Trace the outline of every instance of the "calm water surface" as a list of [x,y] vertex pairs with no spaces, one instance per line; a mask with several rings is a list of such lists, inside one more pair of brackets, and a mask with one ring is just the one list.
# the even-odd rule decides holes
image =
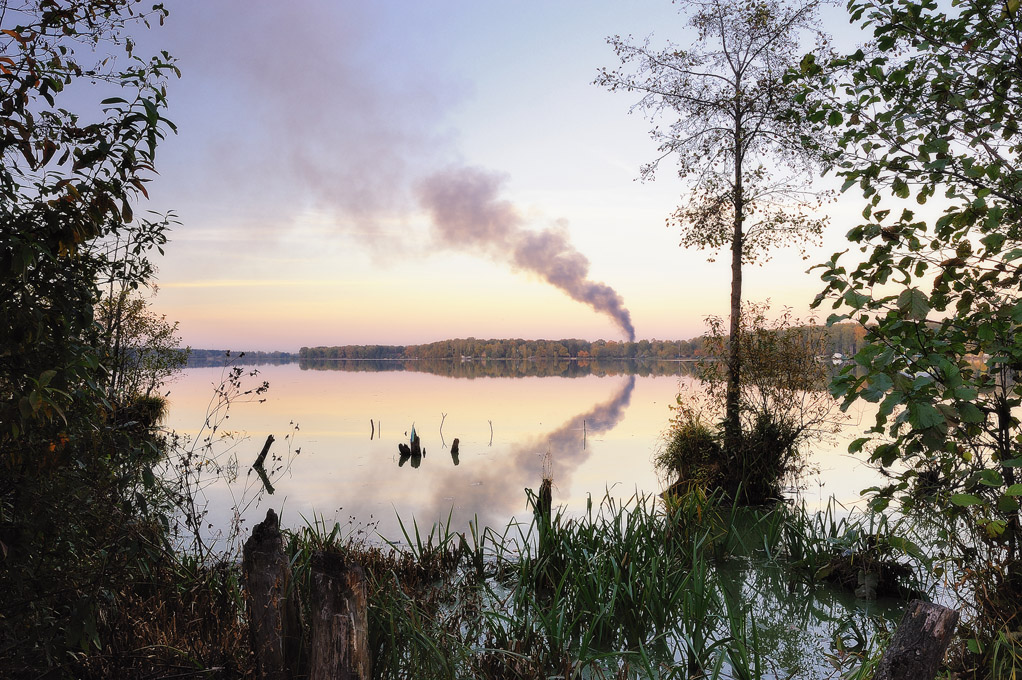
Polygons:
[[[647,375],[630,375],[620,368],[577,377],[455,377],[415,371],[332,370],[291,364],[258,366],[259,375],[248,379],[252,388],[265,379],[271,385],[263,403],[236,403],[217,435],[232,435],[215,445],[221,463],[235,459],[239,476],[233,484],[213,484],[204,490],[213,531],[227,527],[237,504],[247,525],[260,520],[269,506],[279,511],[285,524],[295,526],[315,517],[372,529],[387,538],[401,539],[398,517],[409,527],[413,517],[421,529],[450,517],[453,530],[464,531],[475,518],[483,525],[503,527],[515,516],[527,517],[525,488],[537,489],[545,469],[553,475],[555,505],[563,505],[569,513],[584,511],[590,495],[597,504],[607,491],[624,500],[637,493],[657,494],[662,488],[651,463],[682,382],[692,378],[654,374],[677,370],[668,367]],[[854,413],[840,438],[818,447],[813,461],[820,471],[808,480],[803,496],[810,506],[826,504],[831,495],[846,506],[858,502],[861,490],[876,481],[872,471],[845,453],[846,442],[864,427]],[[171,386],[170,428],[195,437],[202,425],[215,387],[221,383],[223,368],[187,368]],[[248,471],[268,434],[276,436],[271,452],[291,463],[272,477],[275,494],[258,494],[263,485]],[[397,444],[408,442],[413,425],[426,452],[422,459],[401,461]],[[459,439],[459,456],[452,457],[451,444]],[[503,372],[491,366],[481,373]]]

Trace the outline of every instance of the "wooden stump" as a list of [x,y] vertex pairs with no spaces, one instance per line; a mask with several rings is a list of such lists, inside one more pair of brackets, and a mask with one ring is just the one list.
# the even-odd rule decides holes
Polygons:
[[549,524],[552,516],[552,481],[548,478],[543,478],[538,497],[538,503],[537,510],[539,515],[546,524]]
[[371,673],[368,632],[367,589],[363,571],[359,565],[345,562],[340,555],[319,552],[313,556],[311,598],[313,605],[310,652],[310,680],[369,680]]
[[257,676],[267,680],[289,680],[297,676],[301,644],[301,625],[297,597],[292,588],[292,575],[289,562],[284,554],[278,519],[273,509],[269,509],[264,521],[255,526],[243,549],[243,566],[246,586],[245,595],[249,618],[250,639],[256,662]]
[[873,680],[932,680],[935,676],[954,633],[959,617],[958,612],[942,606],[913,599],[909,604],[890,645],[878,664]]

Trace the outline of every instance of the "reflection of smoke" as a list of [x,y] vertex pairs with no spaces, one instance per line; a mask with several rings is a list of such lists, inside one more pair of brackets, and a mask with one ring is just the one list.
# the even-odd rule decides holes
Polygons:
[[535,232],[522,229],[523,220],[512,203],[496,198],[501,181],[499,176],[476,168],[458,167],[435,173],[422,182],[419,189],[419,200],[432,215],[435,238],[441,245],[485,254],[498,261],[507,262],[517,268],[536,274],[574,299],[610,316],[632,342],[635,337],[634,328],[620,295],[609,286],[588,280],[589,260],[569,243],[566,233],[558,228]]
[[456,474],[446,475],[443,482],[432,495],[434,505],[415,512],[416,517],[427,522],[447,517],[451,509],[451,499],[464,510],[475,512],[481,526],[494,526],[496,522],[503,523],[524,501],[523,487],[516,485],[523,482],[528,486],[538,489],[543,471],[543,455],[548,453],[549,471],[555,484],[568,487],[573,471],[588,458],[588,452],[582,448],[582,435],[583,421],[589,435],[607,432],[617,426],[628,407],[635,384],[635,376],[630,376],[617,394],[610,400],[568,421],[555,431],[536,442],[516,447],[508,453],[509,461],[496,461],[476,482],[474,486],[465,486],[464,476]]

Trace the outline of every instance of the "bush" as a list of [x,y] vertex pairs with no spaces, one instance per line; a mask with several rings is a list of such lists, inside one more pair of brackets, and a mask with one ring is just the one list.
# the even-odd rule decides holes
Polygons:
[[727,392],[727,363],[729,339],[722,319],[711,317],[704,345],[709,355],[698,367],[699,382],[680,395],[662,448],[653,461],[672,487],[697,486],[705,493],[723,492],[724,497],[743,504],[758,505],[779,499],[786,486],[796,483],[807,467],[807,446],[822,438],[837,425],[833,417],[836,403],[826,390],[829,367],[820,360],[826,353],[826,338],[821,328],[795,320],[787,310],[775,321],[767,320],[768,305],[748,305],[743,312],[740,346],[742,373],[738,432],[731,443],[725,440],[723,422]]

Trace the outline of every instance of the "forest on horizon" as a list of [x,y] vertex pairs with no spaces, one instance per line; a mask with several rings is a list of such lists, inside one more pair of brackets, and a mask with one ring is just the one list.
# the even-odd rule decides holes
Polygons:
[[[330,360],[342,359],[353,360],[479,359],[514,360],[571,358],[578,359],[656,359],[660,360],[695,359],[705,356],[703,335],[686,340],[641,340],[630,342],[572,339],[548,340],[458,338],[413,345],[386,345],[378,344],[301,347],[298,353],[278,351],[266,352],[243,352],[248,361]],[[838,353],[850,358],[864,345],[865,329],[857,324],[843,323],[827,327],[819,325],[804,326],[793,330],[807,334],[823,334],[826,357]],[[227,350],[217,349],[191,349],[189,363],[193,365],[208,365],[222,360]]]

